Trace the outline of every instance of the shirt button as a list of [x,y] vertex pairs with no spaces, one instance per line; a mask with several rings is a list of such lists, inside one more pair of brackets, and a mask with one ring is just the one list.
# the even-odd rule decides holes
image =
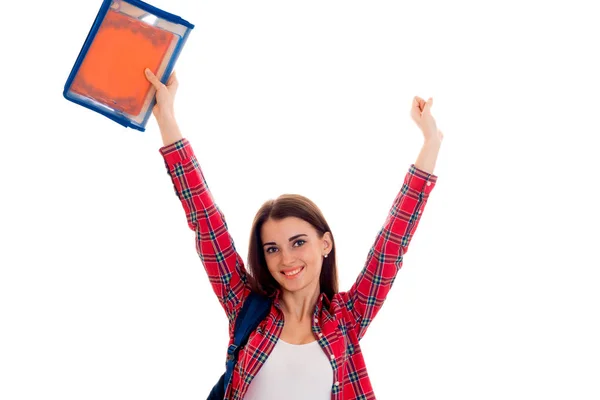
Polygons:
[[431,184],[432,183],[428,181],[427,184],[427,186],[430,186]]
[[319,338],[323,337],[323,335],[320,331],[318,334]]
[[314,318],[314,322],[316,323],[320,322],[318,320],[318,318]]
[[331,354],[330,357],[331,360],[334,360],[335,359],[335,355]]
[[421,210],[418,210],[418,213],[421,214]]
[[339,382],[337,380],[334,384],[334,386],[339,386]]

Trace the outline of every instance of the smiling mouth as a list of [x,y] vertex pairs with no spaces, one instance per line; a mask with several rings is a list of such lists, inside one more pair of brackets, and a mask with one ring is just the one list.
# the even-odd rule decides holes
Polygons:
[[293,270],[283,271],[281,271],[282,274],[287,277],[290,278],[297,276],[304,268],[304,266],[302,267],[300,267]]

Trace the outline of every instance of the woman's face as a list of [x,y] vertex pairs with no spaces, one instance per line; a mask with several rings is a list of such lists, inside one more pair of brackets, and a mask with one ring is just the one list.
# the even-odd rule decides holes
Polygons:
[[323,238],[319,238],[318,233],[312,225],[302,219],[294,217],[288,217],[281,220],[268,219],[261,228],[261,237],[265,259],[269,270],[271,274],[283,290],[294,292],[305,289],[311,292],[319,290],[319,279],[322,266],[323,256],[331,251],[330,233],[326,232]]

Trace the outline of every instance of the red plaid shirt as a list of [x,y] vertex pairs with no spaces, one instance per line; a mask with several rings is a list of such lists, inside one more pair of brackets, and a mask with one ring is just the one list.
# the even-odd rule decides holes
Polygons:
[[[364,268],[349,291],[336,294],[330,300],[322,293],[314,309],[312,327],[313,334],[330,361],[334,376],[331,389],[331,400],[375,399],[359,343],[371,322],[381,307],[403,262],[403,257],[412,238],[437,177],[416,168],[413,163],[409,168],[400,191],[394,201],[385,222],[368,254],[367,260]],[[233,341],[233,329],[236,316],[250,290],[243,260],[236,250],[223,214],[216,205],[188,140],[183,139],[160,149],[177,195],[183,205],[189,227],[196,232],[196,247],[212,286],[229,319],[230,345]],[[240,349],[238,361],[225,397],[231,400],[242,400],[253,378],[269,356],[280,336],[284,325],[284,316],[276,296],[269,314],[250,336],[247,345]]]

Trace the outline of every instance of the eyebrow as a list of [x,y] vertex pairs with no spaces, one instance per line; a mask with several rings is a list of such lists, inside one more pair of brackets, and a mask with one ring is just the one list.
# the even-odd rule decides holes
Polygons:
[[[298,234],[293,236],[288,239],[290,242],[302,236],[309,236],[305,234]],[[276,245],[276,243],[274,242],[268,242],[263,244],[263,247],[269,245]]]

